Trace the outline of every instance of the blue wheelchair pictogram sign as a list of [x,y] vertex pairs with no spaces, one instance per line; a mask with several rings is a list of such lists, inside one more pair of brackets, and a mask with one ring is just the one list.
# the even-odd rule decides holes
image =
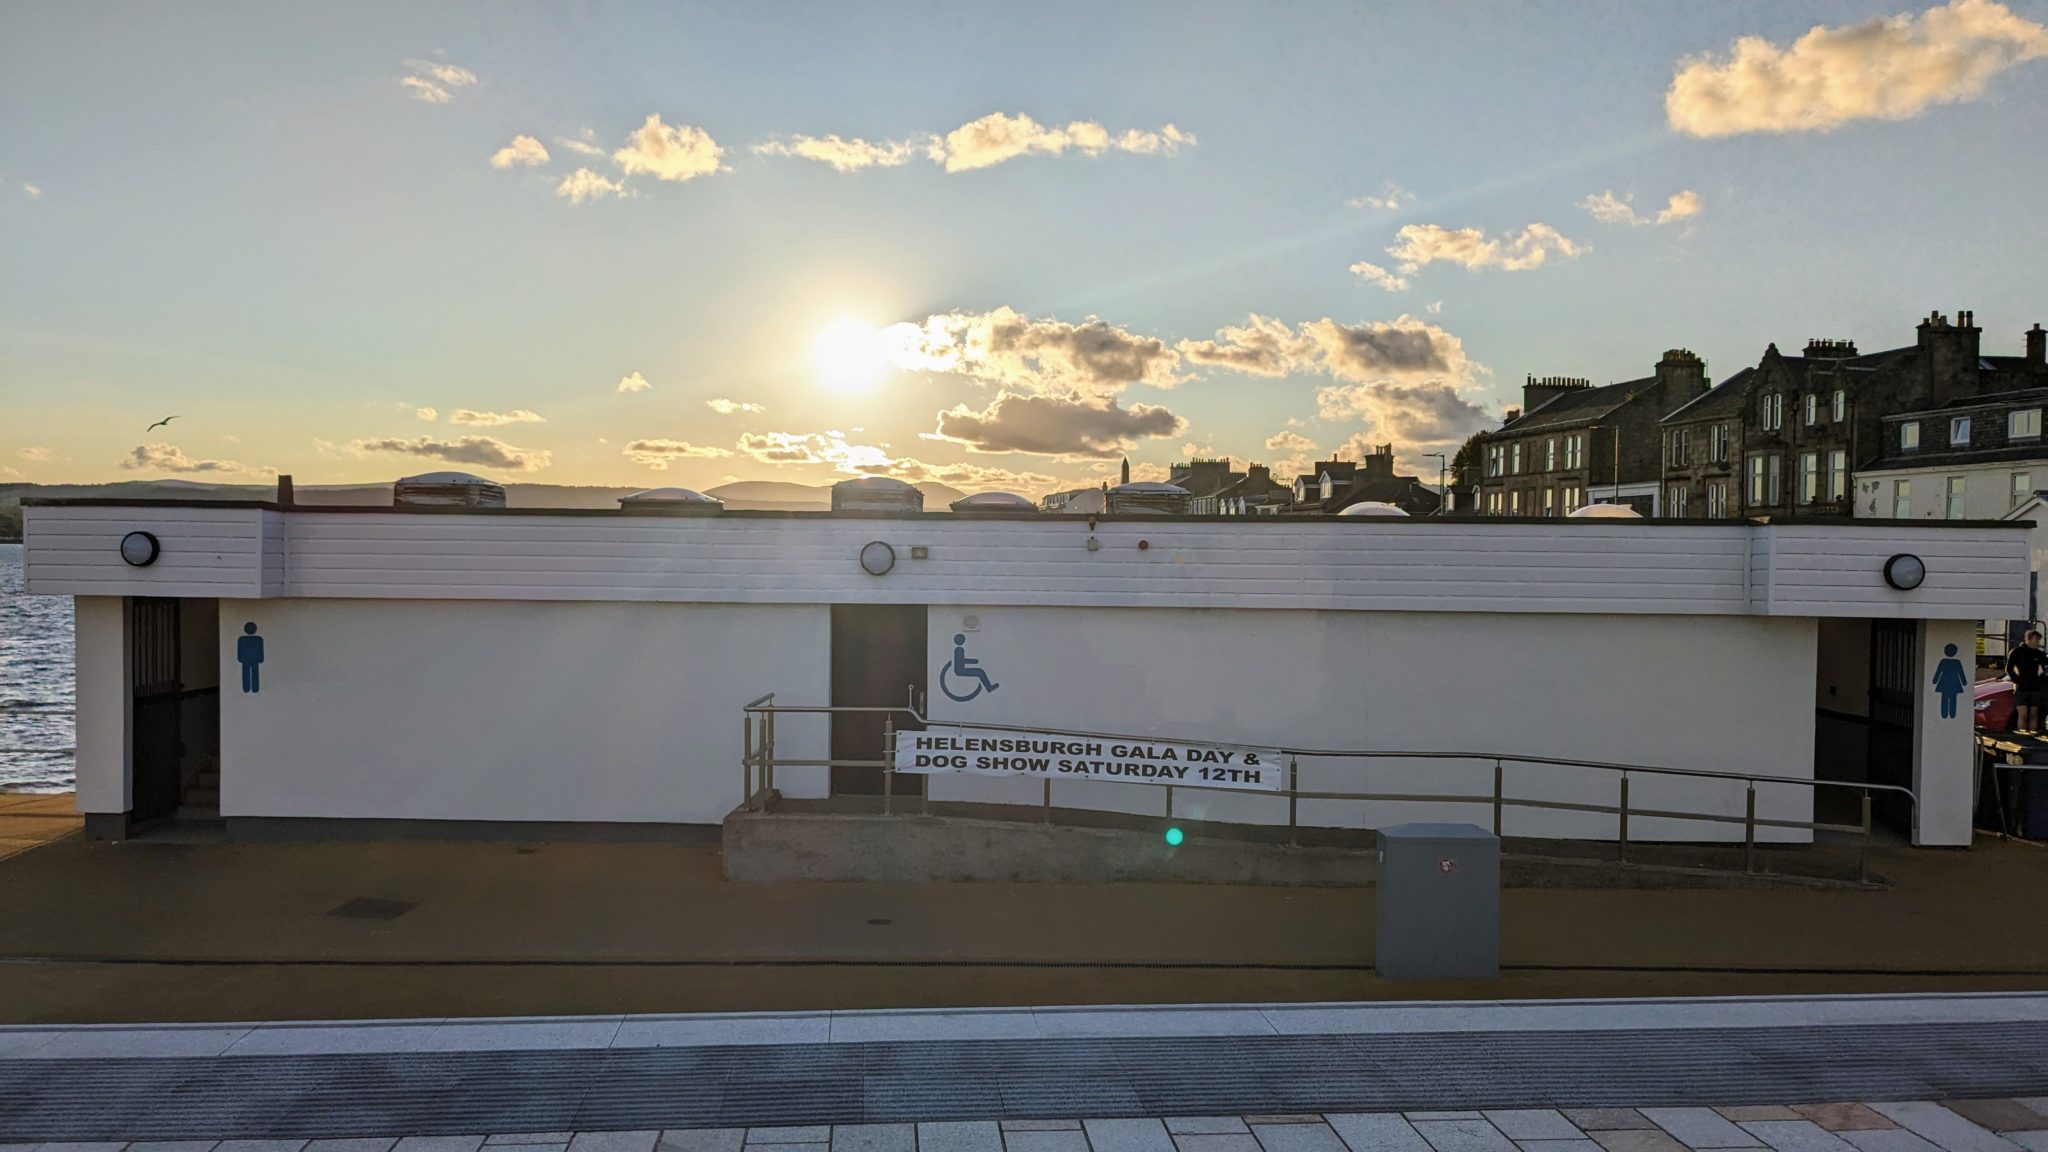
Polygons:
[[[955,634],[952,660],[941,665],[940,676],[941,690],[945,696],[957,702],[971,701],[984,693],[992,693],[999,688],[977,659],[966,656],[965,634]],[[964,689],[972,681],[972,689],[964,692],[956,690],[956,685]]]

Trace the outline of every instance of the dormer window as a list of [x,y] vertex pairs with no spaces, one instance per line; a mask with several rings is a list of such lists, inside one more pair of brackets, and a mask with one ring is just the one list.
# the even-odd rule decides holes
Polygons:
[[1920,426],[1917,421],[1905,422],[1900,425],[1899,436],[1901,450],[1915,450],[1919,447],[1920,439]]
[[1967,446],[1970,442],[1972,418],[1968,416],[1952,417],[1949,441],[1951,447]]

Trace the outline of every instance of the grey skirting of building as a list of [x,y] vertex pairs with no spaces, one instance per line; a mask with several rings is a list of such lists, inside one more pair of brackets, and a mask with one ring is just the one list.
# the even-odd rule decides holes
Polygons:
[[549,1051],[0,1060],[0,1141],[359,1136],[710,1127],[929,1120],[1631,1105],[1693,1105],[2048,1095],[2048,1022],[1778,1028],[889,1042]]

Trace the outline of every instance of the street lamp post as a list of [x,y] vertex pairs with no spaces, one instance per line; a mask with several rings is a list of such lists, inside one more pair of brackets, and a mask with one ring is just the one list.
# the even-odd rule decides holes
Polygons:
[[1447,484],[1447,458],[1445,453],[1439,452],[1422,453],[1425,458],[1435,457],[1440,461],[1440,481],[1439,490],[1440,500],[1438,512],[1434,515],[1443,515],[1449,503],[1449,496]]

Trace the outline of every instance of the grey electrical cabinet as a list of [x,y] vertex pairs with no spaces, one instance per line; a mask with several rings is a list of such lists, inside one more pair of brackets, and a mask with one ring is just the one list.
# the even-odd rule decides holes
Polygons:
[[1378,881],[1376,901],[1376,971],[1388,979],[1461,979],[1498,977],[1499,969],[1500,850],[1498,838],[1483,828],[1465,824],[1412,823],[1378,829]]

